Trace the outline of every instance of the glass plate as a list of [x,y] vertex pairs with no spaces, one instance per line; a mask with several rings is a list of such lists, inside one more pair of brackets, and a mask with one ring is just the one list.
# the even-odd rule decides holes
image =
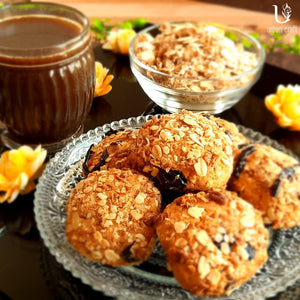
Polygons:
[[[181,288],[172,276],[166,270],[166,262],[162,248],[157,244],[153,254],[147,262],[137,267],[111,267],[90,261],[84,258],[70,246],[65,237],[65,223],[66,217],[65,204],[71,190],[82,178],[82,170],[81,166],[85,155],[91,144],[95,144],[105,137],[106,133],[112,130],[137,129],[153,117],[149,115],[112,122],[82,135],[69,144],[51,159],[39,181],[35,194],[34,210],[38,228],[45,244],[56,259],[67,270],[84,283],[89,285],[95,289],[118,299],[142,300],[155,299],[168,299],[172,300],[199,299]],[[271,242],[269,248],[269,258],[267,262],[252,279],[233,292],[230,296],[203,298],[202,299],[227,299],[259,300],[273,296],[295,282],[300,276],[300,226],[289,230],[283,230],[271,231]],[[251,140],[265,143],[290,154],[283,146],[263,135],[239,125],[239,130]]]

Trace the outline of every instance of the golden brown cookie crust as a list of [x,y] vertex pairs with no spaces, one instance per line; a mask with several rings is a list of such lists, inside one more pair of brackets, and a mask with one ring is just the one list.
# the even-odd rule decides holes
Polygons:
[[136,141],[137,145],[135,155],[135,160],[142,171],[154,177],[158,177],[160,170],[181,172],[187,182],[186,186],[183,190],[190,191],[208,190],[213,187],[217,188],[225,186],[230,176],[233,164],[232,149],[232,144],[230,140],[214,121],[207,118],[202,114],[183,111],[181,113],[168,115],[162,115],[161,118],[155,117],[140,128]]
[[269,236],[268,230],[264,226],[260,213],[253,208],[250,204],[239,198],[235,193],[219,190],[208,193],[202,192],[195,194],[187,194],[177,199],[164,210],[157,225],[157,232],[160,242],[166,253],[168,262],[175,277],[182,286],[193,294],[200,296],[217,296],[230,293],[230,291],[250,279],[267,260],[267,248]]
[[232,141],[233,153],[234,159],[236,156],[240,145],[241,145],[249,143],[249,140],[240,132],[235,124],[226,120],[210,115],[210,119],[214,120],[220,127],[220,129],[224,131]]
[[[266,224],[272,225],[273,229],[285,229],[300,225],[300,208],[299,204],[300,198],[300,169],[299,162],[292,157],[272,147],[262,144],[255,143],[240,149],[240,155],[252,147],[253,151],[245,157],[245,165],[240,172],[234,171],[228,185],[229,189],[235,191],[244,199],[249,202],[255,207],[262,212],[263,218]],[[291,174],[285,176],[284,173],[290,170]],[[277,179],[280,184],[276,187]]]
[[85,179],[79,182],[72,191],[66,206],[67,217],[66,224],[66,236],[70,244],[82,255],[91,260],[114,266],[139,264],[150,256],[152,252],[156,238],[155,230],[152,225],[154,219],[160,212],[161,197],[160,193],[151,181],[146,177],[132,170],[109,169],[109,170],[96,171],[92,173]]
[[132,167],[130,159],[131,148],[135,141],[137,133],[137,130],[128,129],[110,135],[101,140],[98,144],[93,146],[89,151],[88,156],[86,159],[84,169],[86,175],[90,172],[97,170],[104,170],[110,168],[128,168]]

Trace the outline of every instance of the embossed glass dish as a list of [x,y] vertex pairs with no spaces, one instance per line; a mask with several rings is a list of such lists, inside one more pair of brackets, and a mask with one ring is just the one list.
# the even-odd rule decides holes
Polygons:
[[[166,262],[162,248],[158,243],[147,263],[140,266],[128,267],[111,267],[90,261],[84,258],[70,246],[65,237],[65,223],[66,217],[65,204],[71,190],[82,178],[82,164],[85,155],[91,144],[95,144],[105,137],[106,133],[112,130],[136,129],[140,127],[153,116],[142,116],[135,118],[131,118],[106,124],[80,136],[68,145],[51,159],[39,181],[35,194],[34,210],[38,228],[45,244],[56,259],[67,270],[93,288],[117,299],[144,300],[152,299],[171,300],[199,299],[183,289],[179,285],[173,277],[166,272]],[[269,248],[269,260],[255,276],[236,290],[232,292],[230,296],[202,298],[203,299],[227,299],[260,300],[273,296],[295,282],[300,276],[300,226],[289,230],[283,230],[271,231],[271,242]],[[239,126],[240,131],[250,139],[257,142],[263,142],[290,154],[283,146],[263,135],[241,126]]]

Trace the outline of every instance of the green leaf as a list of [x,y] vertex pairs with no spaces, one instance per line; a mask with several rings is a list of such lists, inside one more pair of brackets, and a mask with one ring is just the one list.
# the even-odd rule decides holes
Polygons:
[[105,40],[107,35],[108,35],[113,26],[106,25],[105,23],[109,22],[110,20],[111,19],[106,19],[102,20],[102,21],[96,18],[95,17],[92,21],[93,26],[92,24],[90,27],[91,31],[92,31],[96,34],[97,38],[101,40]]
[[286,44],[282,43],[274,43],[273,46],[275,48],[279,48],[284,46]]
[[252,42],[248,40],[243,40],[242,43],[245,48],[251,48],[252,46]]
[[98,19],[94,18],[96,19],[93,19],[94,28],[100,30],[100,31],[103,30],[104,26],[104,23]]
[[283,35],[282,35],[278,32],[277,31],[273,31],[272,33],[271,31],[271,36],[276,40],[278,40],[283,39]]
[[262,43],[261,43],[263,47],[266,51],[269,51],[270,46],[268,44]]
[[101,20],[97,18],[92,19],[92,24],[90,27],[91,31],[94,32],[98,39],[103,40],[105,40],[107,36],[113,28],[132,29],[133,29],[145,26],[148,22],[146,19],[142,18],[138,18],[129,20],[125,20],[124,22],[120,23],[115,23],[112,25],[106,25],[112,20],[108,19]]
[[133,29],[134,27],[133,28],[133,23],[129,20],[127,20],[122,23],[120,27],[123,29]]
[[137,18],[133,20],[132,19],[133,27],[134,28],[140,28],[144,27],[147,23],[148,25],[148,21],[146,19],[142,18]]
[[297,48],[300,47],[300,36],[298,35],[294,35],[296,36],[293,36],[292,40],[292,44]]
[[255,38],[259,40],[260,34],[258,33],[251,33],[250,35]]
[[[255,32],[250,35],[257,39],[259,39],[258,40],[266,51],[267,53],[271,53],[278,49],[278,50],[283,51],[288,53],[299,54],[300,54],[300,35],[296,34],[291,38],[290,43],[286,43],[284,40],[284,35],[283,35],[276,31],[274,31],[270,33],[271,37],[270,39],[264,38],[260,36],[260,34]],[[245,47],[247,46],[246,44]]]
[[227,38],[235,42],[237,39],[236,33],[232,32],[226,32],[225,35]]
[[126,20],[122,23],[120,27],[123,29],[134,29],[143,27],[149,22],[146,19],[142,18],[135,18],[137,19],[132,19]]

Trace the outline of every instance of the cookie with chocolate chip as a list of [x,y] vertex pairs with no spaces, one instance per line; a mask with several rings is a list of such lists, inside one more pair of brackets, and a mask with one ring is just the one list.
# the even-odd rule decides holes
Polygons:
[[129,265],[136,265],[147,259],[151,255],[156,239],[156,234],[153,225],[153,219],[160,213],[161,199],[160,193],[151,181],[147,177],[132,170],[126,169],[112,169],[107,170],[95,171],[88,175],[88,177],[78,183],[71,193],[66,205],[67,218],[66,221],[66,235],[67,239],[73,248],[88,259],[112,266]]
[[128,129],[127,130],[118,132],[114,132],[103,139],[96,145],[92,145],[88,152],[87,152],[83,167],[84,174],[85,176],[94,171],[98,170],[102,170],[110,168],[128,168],[132,167],[132,161],[130,161],[131,146],[133,145],[136,138],[137,131]]
[[269,232],[264,226],[260,213],[250,204],[238,197],[236,193],[223,190],[215,190],[208,192],[200,192],[196,194],[186,194],[178,198],[166,207],[157,222],[157,232],[159,240],[166,253],[168,264],[179,284],[193,294],[201,297],[227,295],[234,289],[250,279],[261,267],[267,260],[267,248],[269,237]]
[[235,124],[224,119],[220,118],[210,115],[209,118],[213,120],[219,125],[220,129],[224,131],[228,137],[232,142],[233,152],[233,156],[236,157],[238,150],[240,145],[243,145],[249,143],[249,140],[240,132],[238,128]]
[[232,148],[232,143],[224,131],[220,129],[217,123],[204,115],[204,114],[181,111],[183,112],[155,117],[141,127],[136,139],[136,146],[133,155],[139,170],[152,177],[161,189],[185,191],[195,191],[208,190],[212,188],[219,188],[225,186],[231,174],[233,165]]
[[256,208],[261,211],[265,224],[271,225],[275,229],[285,229],[300,225],[300,167],[299,162],[295,159],[287,154],[272,147],[262,144],[255,143],[253,144],[245,145],[239,149],[239,156],[237,161],[231,178],[228,185],[229,189],[235,191],[244,199],[252,204]]

